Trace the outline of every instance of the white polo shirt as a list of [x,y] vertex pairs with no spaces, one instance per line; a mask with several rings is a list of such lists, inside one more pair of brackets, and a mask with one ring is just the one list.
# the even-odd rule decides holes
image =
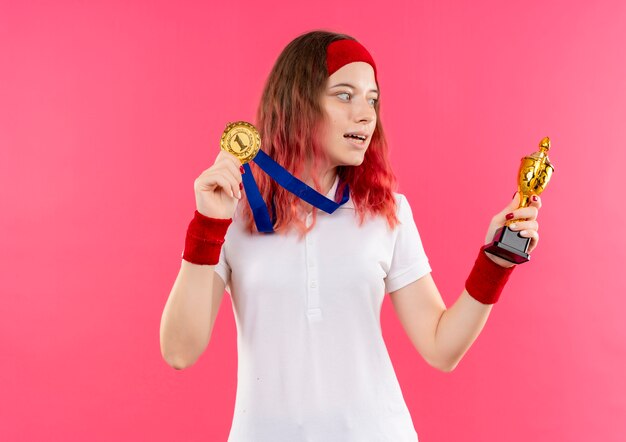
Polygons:
[[[380,312],[385,293],[390,293],[418,279],[431,271],[408,201],[402,194],[394,193],[398,209],[397,214],[401,224],[391,231],[384,217],[368,218],[360,228],[351,198],[331,215],[318,209],[316,225],[303,241],[294,230],[287,235],[257,233],[252,235],[245,230],[240,213],[241,203],[227,232],[215,272],[222,278],[231,297],[237,330],[238,356],[238,384],[229,442],[414,442],[418,439],[381,333]],[[327,196],[332,200],[339,182],[337,177]]]

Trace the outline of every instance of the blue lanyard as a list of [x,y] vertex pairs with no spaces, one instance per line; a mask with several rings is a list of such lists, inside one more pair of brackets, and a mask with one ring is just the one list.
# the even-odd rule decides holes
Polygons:
[[[329,199],[294,176],[276,162],[262,150],[259,150],[253,160],[259,167],[282,187],[289,191],[310,204],[330,214],[348,201],[349,195],[349,185],[345,186],[342,199],[339,203]],[[274,233],[273,226],[276,220],[275,207],[272,200],[272,217],[270,221],[268,209],[261,195],[248,163],[243,165],[245,172],[242,176],[242,180],[250,207],[252,211],[257,228],[259,232],[270,233]]]

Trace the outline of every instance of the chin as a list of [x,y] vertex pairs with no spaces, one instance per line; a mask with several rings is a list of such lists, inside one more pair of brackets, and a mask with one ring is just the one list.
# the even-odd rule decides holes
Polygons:
[[351,165],[356,166],[357,166],[361,165],[364,161],[364,157],[363,155],[360,159],[353,164]]
[[364,156],[361,156],[361,157],[357,159],[357,158],[351,160],[343,161],[340,164],[340,165],[345,166],[358,166],[362,164],[364,160]]
[[364,160],[366,149],[362,151],[342,152],[343,156],[337,156],[331,161],[336,166],[358,166],[362,164]]

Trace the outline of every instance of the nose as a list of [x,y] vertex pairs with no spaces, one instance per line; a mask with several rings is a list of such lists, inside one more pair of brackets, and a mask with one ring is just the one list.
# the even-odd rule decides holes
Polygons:
[[376,116],[376,111],[367,98],[363,98],[352,101],[355,103],[354,110],[354,114],[355,120],[359,123],[363,123],[367,124],[375,120]]

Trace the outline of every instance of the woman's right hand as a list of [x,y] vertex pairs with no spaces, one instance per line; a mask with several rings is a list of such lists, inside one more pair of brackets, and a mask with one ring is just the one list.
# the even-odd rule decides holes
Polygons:
[[201,174],[194,182],[195,199],[198,212],[205,216],[220,219],[225,219],[232,218],[236,209],[237,204],[241,197],[242,178],[241,173],[241,169],[242,165],[239,159],[234,155],[225,151],[220,150],[213,165],[201,173]]

